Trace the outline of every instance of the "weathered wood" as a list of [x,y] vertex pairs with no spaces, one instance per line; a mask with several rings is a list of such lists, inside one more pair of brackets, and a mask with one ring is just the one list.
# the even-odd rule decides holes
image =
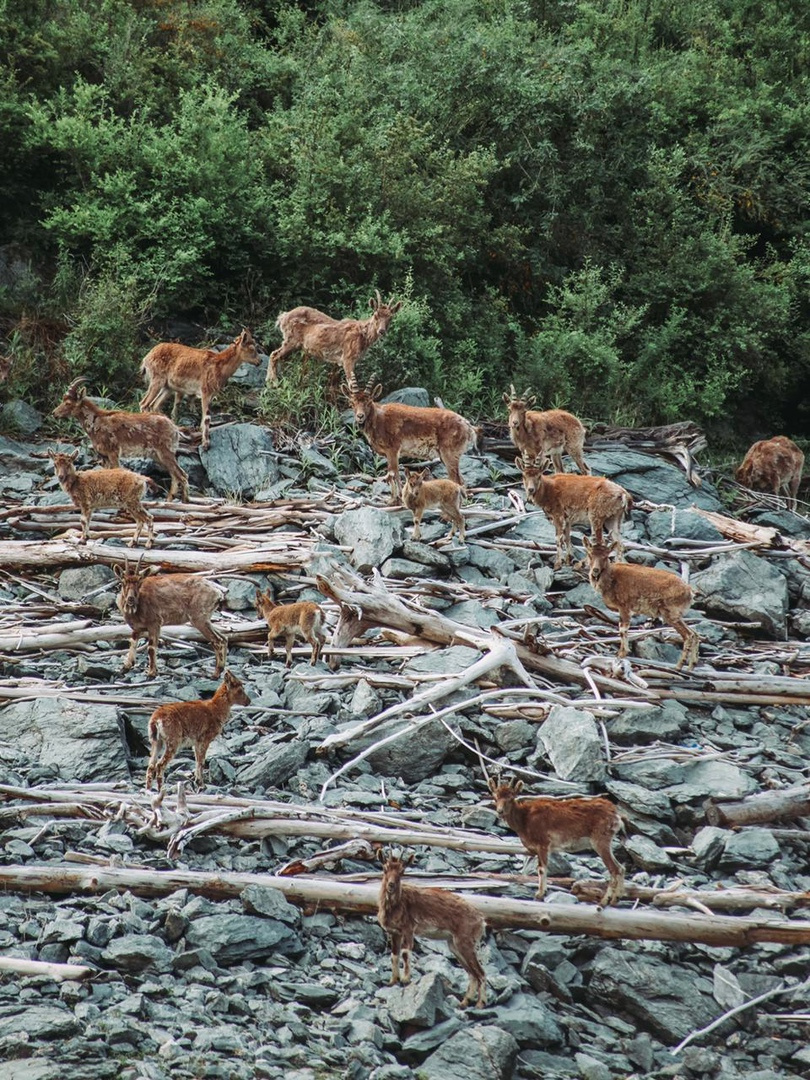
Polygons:
[[786,818],[810,815],[810,782],[792,788],[759,792],[740,800],[728,801],[712,798],[707,801],[704,807],[707,823],[716,826],[727,826],[748,825],[779,820]]
[[0,957],[0,973],[6,972],[18,975],[33,977],[43,976],[56,981],[73,980],[81,980],[94,974],[95,969],[81,965],[52,963],[9,957]]
[[243,546],[222,551],[199,552],[175,549],[138,549],[137,554],[125,547],[118,547],[92,540],[85,545],[61,540],[35,541],[0,540],[0,566],[44,569],[53,567],[91,565],[101,562],[108,565],[119,565],[136,557],[142,560],[142,565],[158,565],[166,571],[220,573],[233,570],[249,572],[279,572],[301,567],[310,557],[311,539],[298,537],[296,545],[282,544]]
[[[563,934],[583,934],[606,939],[643,939],[696,942],[710,945],[744,947],[763,942],[773,942],[795,946],[810,944],[810,922],[800,922],[664,913],[580,905],[561,905],[470,895],[464,899],[481,912],[490,928],[523,928]],[[112,889],[148,896],[162,896],[181,889],[216,899],[237,898],[248,885],[278,889],[293,903],[369,915],[377,913],[379,886],[347,884],[326,879],[243,873],[204,873],[178,870],[168,871],[95,867],[82,869],[30,865],[0,867],[0,887],[18,892],[42,891],[52,894],[97,893]]]
[[[636,885],[631,882],[626,882],[623,895],[624,900],[637,900],[661,908],[677,906],[690,906],[694,900],[712,911],[742,911],[763,908],[784,911],[792,909],[810,907],[810,892],[792,892],[766,886],[700,890],[685,888],[680,884],[663,888],[654,888]],[[604,893],[606,885],[605,880],[575,880],[571,884],[571,890],[578,898],[595,903]]]

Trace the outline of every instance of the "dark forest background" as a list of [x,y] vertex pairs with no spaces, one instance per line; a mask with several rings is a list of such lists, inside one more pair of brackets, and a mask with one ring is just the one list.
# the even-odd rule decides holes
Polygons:
[[533,388],[542,407],[563,406],[587,419],[642,425],[692,418],[728,447],[771,433],[810,436],[810,215],[810,9],[805,0],[444,0],[281,2],[254,0],[7,0],[0,10],[0,347],[15,358],[9,390],[47,407],[75,374],[88,374],[92,389],[132,403],[139,388],[138,362],[156,334],[178,319],[190,324],[188,344],[232,336],[244,323],[268,349],[278,344],[275,316],[290,305],[309,303],[337,316],[366,314],[374,288],[405,301],[388,337],[362,365],[384,371],[386,389],[419,382],[471,417],[502,414],[501,393],[512,382]]

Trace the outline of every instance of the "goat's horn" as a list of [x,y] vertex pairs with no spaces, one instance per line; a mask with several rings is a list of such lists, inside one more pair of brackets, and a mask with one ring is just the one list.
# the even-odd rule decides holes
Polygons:
[[379,289],[375,289],[375,295],[377,302],[378,306],[382,304],[383,303],[380,291]]
[[366,388],[365,392],[369,394],[376,383],[378,373],[374,372],[368,382]]
[[71,382],[67,388],[66,393],[69,393],[73,391],[78,388],[81,384],[86,383],[87,377],[81,376],[75,379]]
[[517,395],[514,384],[510,384],[510,396],[512,399],[516,399],[518,395]]

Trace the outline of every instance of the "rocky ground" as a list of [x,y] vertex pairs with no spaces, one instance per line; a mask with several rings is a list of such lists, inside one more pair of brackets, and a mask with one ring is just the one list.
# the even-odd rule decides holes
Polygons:
[[[381,470],[361,444],[302,440],[282,448],[266,428],[242,423],[213,428],[211,451],[183,458],[200,499],[182,512],[158,509],[158,549],[229,553],[272,541],[293,560],[285,571],[261,568],[217,574],[227,593],[221,624],[232,634],[228,664],[244,681],[253,704],[237,710],[209,753],[207,797],[286,804],[304,820],[323,792],[323,810],[365,823],[427,826],[474,837],[511,836],[495,819],[473,743],[506,774],[516,769],[532,793],[608,792],[628,817],[628,833],[617,849],[631,887],[654,889],[680,883],[705,895],[732,888],[755,897],[736,917],[775,923],[802,922],[804,896],[769,904],[766,897],[810,892],[807,822],[797,818],[733,829],[706,823],[705,801],[807,783],[806,675],[810,661],[810,574],[798,546],[741,548],[693,508],[726,512],[708,476],[697,489],[663,457],[617,448],[586,452],[592,469],[625,484],[639,504],[624,530],[631,560],[688,569],[699,598],[689,619],[702,635],[700,664],[692,676],[674,675],[678,638],[639,620],[632,673],[650,692],[627,680],[625,699],[535,674],[535,694],[510,693],[508,676],[460,691],[445,724],[432,720],[331,778],[381,732],[319,756],[322,741],[470,666],[483,649],[373,631],[343,654],[340,668],[310,667],[303,647],[291,672],[267,653],[251,601],[256,587],[272,586],[280,598],[317,598],[314,575],[378,570],[390,594],[484,634],[492,625],[532,630],[532,649],[575,665],[616,651],[616,627],[594,615],[602,606],[580,569],[552,570],[553,533],[542,513],[527,514],[508,497],[520,480],[508,457],[493,452],[464,459],[461,470],[474,491],[466,505],[468,543],[449,547],[437,543],[447,527],[428,514],[421,544],[410,541],[410,514],[388,508]],[[487,936],[488,1003],[482,1010],[458,1010],[466,979],[441,943],[418,941],[411,987],[390,989],[387,941],[374,918],[311,903],[301,908],[260,883],[220,901],[183,887],[152,898],[116,889],[54,893],[7,887],[0,900],[0,944],[5,957],[90,966],[89,979],[3,974],[0,990],[0,1076],[41,1080],[59,1077],[167,1080],[182,1077],[386,1080],[462,1080],[642,1077],[711,1077],[783,1080],[810,1074],[810,943],[719,946],[688,940],[626,940],[503,927]],[[216,688],[211,650],[187,635],[161,642],[158,678],[146,680],[144,651],[129,676],[121,675],[125,644],[110,565],[15,564],[14,545],[39,540],[43,552],[77,520],[67,509],[42,452],[51,444],[33,437],[0,440],[0,602],[0,879],[8,867],[186,869],[210,875],[269,874],[330,847],[323,836],[268,831],[260,840],[212,829],[193,836],[171,854],[160,828],[137,828],[127,813],[87,814],[40,805],[59,792],[78,804],[100,789],[134,798],[143,789],[149,712],[160,702],[206,696]],[[417,846],[412,879],[473,885],[490,895],[531,901],[535,879],[520,855],[429,844]],[[588,906],[571,893],[570,880],[601,876],[601,861],[588,855],[554,856],[546,905],[560,911]],[[317,878],[376,882],[380,876],[366,860],[349,855],[315,871]],[[805,517],[767,508],[753,516],[785,537],[809,538]],[[772,991],[776,993],[672,1053],[681,1041],[733,1007]],[[175,781],[193,776],[192,757],[183,751],[170,768],[166,811],[176,806]],[[107,514],[93,519],[112,561],[122,554]],[[31,643],[32,634],[61,629],[75,640]],[[694,902],[672,910],[701,921]]]

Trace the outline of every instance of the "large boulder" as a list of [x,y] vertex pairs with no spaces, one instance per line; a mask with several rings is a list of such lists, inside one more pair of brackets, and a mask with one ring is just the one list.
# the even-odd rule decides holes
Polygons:
[[447,1040],[416,1069],[417,1080],[507,1080],[511,1077],[519,1045],[513,1036],[499,1027],[488,1025],[475,1025],[458,1032]]
[[82,781],[129,779],[129,773],[123,723],[117,709],[113,705],[79,703],[73,699],[47,696],[31,701],[18,701],[7,706],[2,713],[3,740],[19,749],[39,764],[57,767],[61,778]]
[[362,573],[367,573],[384,562],[403,542],[403,530],[402,523],[395,515],[374,506],[365,506],[357,509],[344,511],[335,521],[334,532],[338,543],[352,548],[349,557],[352,564]]
[[593,475],[602,475],[620,484],[628,490],[634,498],[685,509],[695,506],[708,510],[719,511],[724,508],[713,486],[704,481],[701,487],[691,486],[682,470],[658,456],[624,448],[588,452],[586,459]]
[[275,953],[299,955],[303,950],[303,945],[297,934],[287,922],[271,918],[237,914],[221,914],[196,918],[190,924],[186,932],[186,941],[190,948],[206,948],[222,966],[226,966],[248,960],[258,962]]
[[707,569],[691,575],[691,583],[698,595],[698,600],[708,613],[748,621],[761,623],[765,632],[773,637],[782,638],[786,636],[788,605],[788,584],[784,576],[767,560],[744,550],[715,558]]
[[554,705],[539,730],[538,737],[542,743],[558,777],[563,780],[580,781],[599,781],[604,779],[606,771],[603,742],[592,713],[567,706]]
[[272,437],[269,431],[254,424],[242,423],[212,428],[209,450],[200,449],[200,459],[205,469],[209,482],[218,495],[251,499],[278,479],[278,467]]

